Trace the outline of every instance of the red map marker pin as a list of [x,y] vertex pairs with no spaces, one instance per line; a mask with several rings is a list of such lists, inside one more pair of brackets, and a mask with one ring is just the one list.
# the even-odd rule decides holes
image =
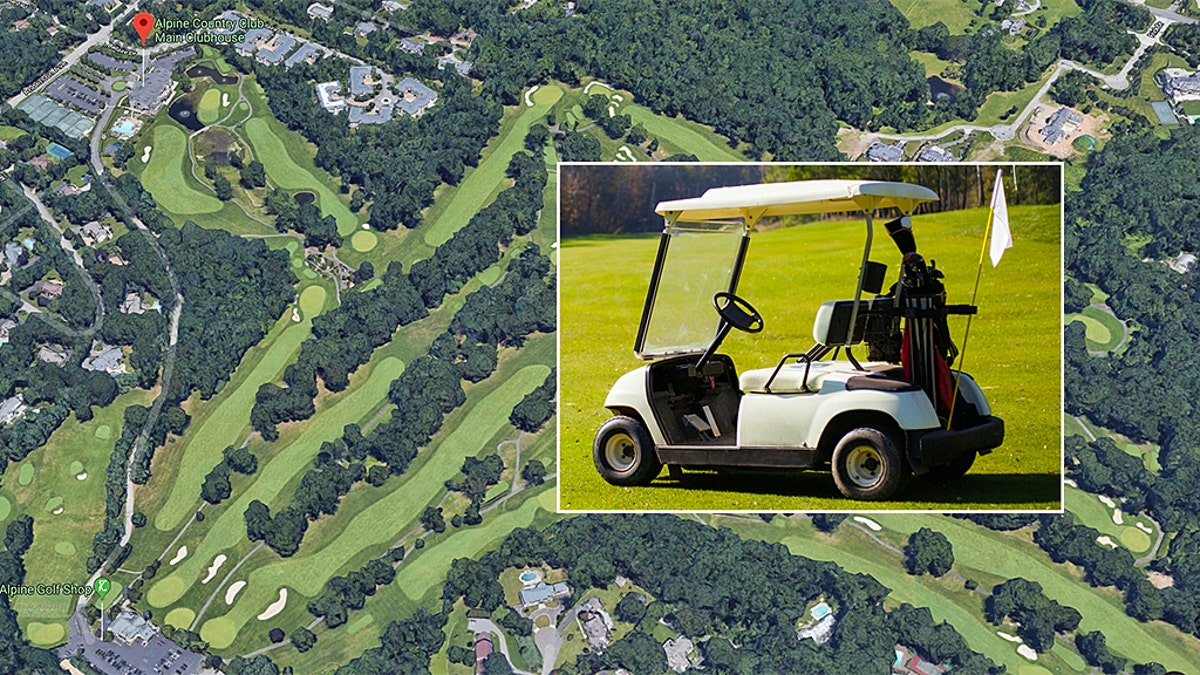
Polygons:
[[150,13],[142,11],[136,14],[133,20],[133,26],[140,37],[144,46],[149,33],[152,31],[155,21],[154,17]]

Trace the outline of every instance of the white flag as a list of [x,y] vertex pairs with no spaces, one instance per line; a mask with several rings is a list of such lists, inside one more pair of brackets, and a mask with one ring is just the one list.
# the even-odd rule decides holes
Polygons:
[[990,257],[993,267],[997,266],[1005,250],[1012,247],[1012,241],[1008,217],[1007,207],[1002,179],[1001,171],[998,169],[991,203],[992,215],[992,229],[990,243]]

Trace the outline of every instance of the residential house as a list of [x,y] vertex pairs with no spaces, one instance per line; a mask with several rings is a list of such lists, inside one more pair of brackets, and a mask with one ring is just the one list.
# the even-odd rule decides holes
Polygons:
[[1069,137],[1069,135],[1078,129],[1083,120],[1082,115],[1066,107],[1061,107],[1048,118],[1045,126],[1038,131],[1047,145],[1053,145]]
[[37,360],[53,365],[62,366],[67,362],[69,355],[66,351],[62,350],[61,346],[42,346],[37,353]]
[[333,17],[334,7],[323,5],[317,2],[315,2],[308,6],[307,11],[308,16],[313,19],[320,19],[327,22]]
[[79,228],[78,232],[86,245],[91,246],[105,242],[113,237],[113,231],[107,226],[102,224],[97,221],[92,221]]
[[1168,68],[1162,72],[1162,85],[1164,93],[1176,103],[1188,100],[1200,100],[1200,71],[1190,72],[1177,68]]
[[690,656],[694,650],[694,645],[692,641],[684,635],[680,637],[668,640],[662,645],[666,656],[669,669],[681,674],[691,666]]
[[948,151],[938,146],[928,146],[920,151],[916,158],[917,162],[953,162],[957,161],[956,157]]
[[0,403],[0,426],[4,426],[14,422],[24,415],[27,408],[24,404],[21,393],[7,399]]
[[323,53],[322,49],[309,42],[304,42],[301,47],[285,60],[284,66],[289,69],[302,61],[312,65]]
[[15,320],[6,318],[4,319],[0,319],[0,342],[7,342],[9,338],[9,333],[11,330],[19,325]]
[[418,117],[436,102],[437,96],[436,91],[411,77],[405,77],[395,86],[400,95],[400,99],[397,104],[405,113],[413,117]]
[[347,104],[344,98],[338,94],[341,86],[339,82],[335,81],[320,83],[315,86],[318,98],[319,104],[329,112],[336,113],[346,108]]
[[8,242],[5,246],[4,253],[6,262],[9,270],[14,270],[27,264],[29,260],[28,250],[17,242]]
[[377,28],[373,23],[367,22],[361,22],[354,28],[354,37],[365,37],[377,30]]
[[476,634],[474,647],[476,659],[476,671],[477,675],[482,675],[485,671],[485,663],[488,657],[492,654],[494,649],[491,634],[487,632]]
[[865,155],[868,160],[874,162],[900,162],[903,158],[903,149],[900,145],[892,146],[876,141],[867,148]]
[[61,298],[64,287],[61,282],[47,281],[43,281],[34,285],[33,289],[37,296],[37,301],[40,306],[45,306],[52,302]]
[[146,311],[140,293],[131,293],[127,294],[120,306],[119,311],[123,314],[142,314]]
[[293,49],[297,43],[297,39],[289,34],[283,33],[279,33],[271,40],[266,44],[259,47],[256,55],[256,59],[265,64],[275,66],[283,62],[285,55]]
[[528,607],[544,603],[557,598],[564,598],[570,595],[570,590],[566,582],[560,582],[553,584],[548,584],[544,581],[540,581],[536,585],[519,591],[519,596],[523,607]]
[[603,609],[602,604],[598,598],[592,596],[581,606],[583,610],[578,615],[584,632],[592,648],[596,650],[602,650],[609,645],[613,626],[611,618]]
[[88,359],[83,362],[82,368],[86,370],[106,372],[111,375],[127,372],[123,364],[124,353],[120,347],[111,347],[99,353],[91,355]]
[[374,68],[370,66],[352,66],[349,71],[351,95],[357,97],[374,95],[378,80],[373,80]]

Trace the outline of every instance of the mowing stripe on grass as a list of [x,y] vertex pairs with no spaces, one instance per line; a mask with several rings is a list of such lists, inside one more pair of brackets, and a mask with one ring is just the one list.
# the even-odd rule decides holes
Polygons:
[[173,572],[150,588],[147,598],[153,607],[166,607],[173,603],[193,584],[199,580],[206,567],[218,553],[235,545],[245,534],[244,512],[251,501],[256,499],[269,504],[292,478],[305,470],[323,442],[340,437],[346,424],[360,421],[385,400],[391,383],[403,372],[404,365],[399,359],[387,358],[373,367],[366,381],[312,418],[303,434],[258,471],[257,478],[201,537],[192,554]]
[[1041,584],[1047,596],[1078,610],[1083,617],[1077,632],[1104,631],[1110,649],[1138,662],[1156,661],[1171,669],[1195,671],[1197,663],[1196,654],[1200,653],[1200,641],[1166,625],[1142,624],[1127,616],[1117,600],[1104,597],[1105,591],[1097,591],[1087,586],[1064,566],[1057,565],[1032,547],[1019,546],[1010,538],[940,516],[875,514],[871,517],[890,530],[907,535],[923,526],[939,531],[952,542],[956,563],[1010,578],[1023,578]]
[[622,106],[621,113],[630,115],[633,124],[641,124],[650,134],[658,137],[694,155],[701,161],[746,161],[747,157],[736,150],[725,145],[715,142],[699,131],[692,128],[682,121],[656,114],[649,109],[638,104],[629,103]]
[[424,235],[424,240],[428,245],[436,247],[448,240],[476,214],[489,203],[496,186],[505,179],[505,172],[513,155],[524,147],[524,139],[529,130],[535,123],[542,122],[552,106],[562,95],[562,89],[548,84],[535,92],[535,106],[523,109],[509,128],[496,142],[485,149],[486,158],[476,167],[468,173],[457,188],[449,205],[430,224]]
[[[322,591],[327,580],[339,571],[357,554],[368,547],[388,544],[410,527],[410,519],[445,489],[444,482],[454,477],[466,456],[474,456],[485,443],[504,427],[515,404],[544,381],[550,370],[547,365],[530,365],[516,372],[471,409],[466,419],[438,445],[423,451],[431,455],[417,473],[403,476],[404,483],[382,499],[357,513],[340,512],[332,517],[347,519],[339,536],[318,551],[272,562],[249,573],[247,586],[228,615],[238,630],[277,598],[279,589],[285,586],[311,598]],[[494,525],[478,529],[495,538],[497,532],[508,532]]]
[[268,121],[254,116],[243,125],[246,137],[253,147],[256,158],[263,163],[268,177],[275,186],[290,190],[312,190],[318,194],[318,202],[323,215],[333,215],[336,219],[339,233],[346,237],[360,225],[358,219],[341,200],[335,191],[311,169],[301,166],[289,154],[283,140],[278,137]]
[[[161,531],[173,531],[193,511],[199,498],[199,489],[204,477],[220,460],[223,448],[240,443],[243,431],[249,426],[249,412],[255,401],[255,395],[262,384],[273,381],[293,359],[303,341],[311,334],[312,314],[306,310],[304,320],[297,324],[290,324],[290,312],[285,312],[284,320],[288,326],[273,341],[267,340],[268,347],[241,384],[226,386],[227,396],[207,419],[187,435],[178,472],[167,500],[154,518],[154,526]],[[301,294],[301,305],[315,291],[323,304],[325,292],[321,286],[310,286]],[[253,363],[252,359],[245,359],[245,366]]]
[[156,127],[153,134],[151,157],[140,177],[145,188],[165,210],[182,215],[217,212],[222,209],[223,203],[213,195],[201,192],[188,183],[185,177],[188,161],[187,138],[184,132],[169,124],[163,123]]

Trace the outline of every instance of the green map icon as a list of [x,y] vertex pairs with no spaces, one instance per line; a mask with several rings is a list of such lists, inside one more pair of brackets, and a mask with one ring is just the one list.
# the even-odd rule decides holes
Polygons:
[[101,599],[108,593],[111,587],[111,583],[110,580],[104,577],[100,577],[94,582],[93,587]]

